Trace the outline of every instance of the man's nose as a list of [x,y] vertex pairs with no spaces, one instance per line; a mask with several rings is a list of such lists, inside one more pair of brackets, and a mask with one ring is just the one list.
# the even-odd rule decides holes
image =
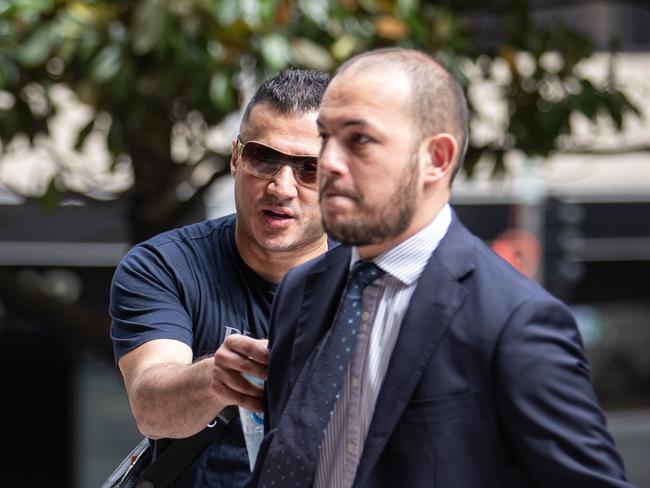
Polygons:
[[289,199],[297,197],[297,183],[291,166],[287,164],[281,167],[269,184],[267,188],[268,192],[277,197],[278,199],[283,200]]
[[347,172],[347,165],[344,153],[339,145],[334,141],[330,140],[323,146],[319,157],[318,166],[318,171],[319,175],[340,175]]

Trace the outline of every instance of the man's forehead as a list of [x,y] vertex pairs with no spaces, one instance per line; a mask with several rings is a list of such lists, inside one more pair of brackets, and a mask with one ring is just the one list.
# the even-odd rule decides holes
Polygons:
[[409,104],[410,84],[407,76],[388,70],[373,70],[369,72],[344,72],[333,79],[326,92],[319,113],[319,124],[331,123],[349,125],[364,125],[371,124],[373,120],[403,113],[410,108]]
[[319,145],[318,132],[316,126],[317,111],[311,111],[304,113],[297,112],[287,113],[282,113],[268,104],[259,104],[252,109],[249,119],[240,127],[240,134],[243,141],[256,140],[267,144],[289,153],[301,154],[311,154]]

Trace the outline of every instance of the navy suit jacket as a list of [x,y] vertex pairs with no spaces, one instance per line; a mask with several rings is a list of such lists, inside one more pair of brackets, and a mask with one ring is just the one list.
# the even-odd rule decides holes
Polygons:
[[[579,332],[569,310],[535,283],[522,276],[465,229],[455,215],[451,227],[432,256],[418,282],[402,324],[398,338],[378,400],[354,484],[355,488],[367,487],[446,488],[565,487],[569,488],[628,487],[621,462],[594,394]],[[289,272],[279,287],[270,320],[270,360],[265,398],[266,434],[249,487],[256,486],[257,476],[289,396],[303,366],[332,323],[349,270],[350,248],[341,246]]]

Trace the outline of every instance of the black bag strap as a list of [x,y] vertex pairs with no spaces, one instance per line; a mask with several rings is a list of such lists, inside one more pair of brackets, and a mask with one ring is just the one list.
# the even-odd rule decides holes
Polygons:
[[145,468],[134,484],[135,488],[165,488],[187,467],[201,454],[210,443],[218,437],[230,422],[237,414],[237,407],[231,406],[223,409],[209,425],[198,433],[188,438],[174,440],[156,459],[152,464]]

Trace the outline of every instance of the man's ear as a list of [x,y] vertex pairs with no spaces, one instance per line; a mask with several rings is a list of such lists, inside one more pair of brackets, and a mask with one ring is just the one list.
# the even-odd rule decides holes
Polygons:
[[235,137],[232,141],[231,146],[231,151],[230,168],[231,174],[234,178],[236,176],[237,168],[237,140]]
[[424,159],[424,169],[423,173],[425,182],[435,182],[440,180],[453,173],[453,170],[458,153],[458,144],[454,136],[448,133],[439,133],[424,140],[420,147],[420,157]]

